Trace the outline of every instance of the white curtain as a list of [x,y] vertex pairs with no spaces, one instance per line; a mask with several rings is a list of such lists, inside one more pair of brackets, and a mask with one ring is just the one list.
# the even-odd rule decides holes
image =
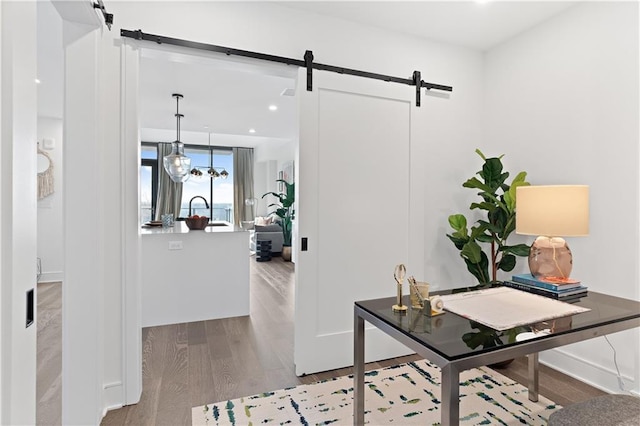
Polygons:
[[241,221],[253,221],[252,213],[252,209],[245,205],[245,200],[254,198],[254,190],[253,186],[254,178],[253,167],[254,163],[253,148],[233,148],[233,155],[234,165],[233,169],[234,181],[234,223],[239,225]]
[[181,204],[183,184],[180,182],[174,182],[164,168],[163,163],[164,156],[169,155],[172,150],[171,143],[158,143],[157,151],[158,159],[158,190],[156,206],[155,220],[161,220],[161,215],[173,213],[175,219],[179,216]]

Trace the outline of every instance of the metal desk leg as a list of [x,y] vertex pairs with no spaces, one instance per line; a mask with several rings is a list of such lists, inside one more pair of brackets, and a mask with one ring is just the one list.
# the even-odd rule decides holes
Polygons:
[[354,310],[354,386],[353,425],[364,425],[364,360],[364,319],[358,315],[357,311]]
[[442,402],[441,423],[442,425],[455,426],[459,426],[459,371],[451,364],[441,368],[441,398]]
[[537,402],[538,400],[539,378],[539,371],[538,352],[531,354],[527,355],[528,361],[528,372],[529,376],[528,393],[528,397],[530,401]]

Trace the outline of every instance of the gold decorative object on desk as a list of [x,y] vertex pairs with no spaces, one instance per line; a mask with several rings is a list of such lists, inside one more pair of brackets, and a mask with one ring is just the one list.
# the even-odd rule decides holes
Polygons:
[[395,268],[394,274],[394,278],[397,284],[397,297],[396,304],[392,308],[394,312],[401,313],[406,313],[408,307],[402,303],[402,288],[404,279],[406,272],[406,268],[404,264],[398,264]]
[[423,309],[425,304],[425,299],[428,299],[429,295],[429,284],[426,282],[420,282],[416,281],[414,277],[410,276],[407,280],[409,284],[410,293],[410,297],[411,307],[414,309]]
[[430,317],[439,315],[444,313],[444,304],[442,300],[439,296],[429,296],[429,283],[416,281],[414,277],[410,276],[407,280],[410,288],[410,300],[412,309],[417,310],[422,310],[424,315]]

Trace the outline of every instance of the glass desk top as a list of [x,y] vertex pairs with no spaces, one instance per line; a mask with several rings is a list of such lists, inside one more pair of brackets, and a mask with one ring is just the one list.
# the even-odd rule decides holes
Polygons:
[[[547,330],[526,341],[539,340],[552,335],[567,334],[618,322],[640,318],[640,302],[589,291],[587,296],[571,303],[591,309],[589,311],[574,315],[518,327],[503,331],[498,331],[447,311],[443,314],[432,317],[425,316],[421,311],[410,308],[403,314],[393,312],[392,307],[395,303],[395,297],[361,301],[356,301],[355,305],[430,349],[451,361],[458,359],[490,352],[519,344],[515,337],[526,332],[538,332]],[[457,292],[461,290],[445,290],[431,293],[441,295]],[[409,296],[403,298],[403,304],[409,304]]]

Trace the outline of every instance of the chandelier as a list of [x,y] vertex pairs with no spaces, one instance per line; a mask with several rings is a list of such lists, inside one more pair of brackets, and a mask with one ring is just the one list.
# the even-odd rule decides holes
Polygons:
[[184,144],[180,140],[180,121],[183,115],[179,113],[179,100],[184,96],[180,94],[173,94],[172,96],[176,98],[176,113],[175,115],[177,122],[176,128],[177,132],[177,136],[176,141],[172,142],[172,152],[163,158],[163,162],[164,168],[174,182],[181,183],[187,181],[190,176],[189,171],[191,167],[191,159],[184,154]]
[[199,166],[195,166],[191,169],[190,174],[196,177],[202,177],[206,173],[210,177],[214,179],[220,178],[224,179],[228,178],[229,174],[225,168],[217,167],[219,168],[213,167],[213,152],[211,148],[211,134],[209,131],[208,137],[208,141],[210,160],[208,167]]

